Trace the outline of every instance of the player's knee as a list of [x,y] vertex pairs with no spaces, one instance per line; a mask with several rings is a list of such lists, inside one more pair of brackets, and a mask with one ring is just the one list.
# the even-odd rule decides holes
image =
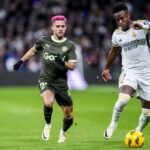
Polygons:
[[142,108],[142,112],[144,116],[149,117],[150,117],[150,109],[148,109]]
[[53,105],[53,101],[49,101],[51,100],[45,102],[45,106],[50,107],[54,106]]
[[120,92],[119,97],[114,107],[115,110],[118,111],[122,111],[123,109],[130,99],[130,96],[126,94],[122,93],[121,94]]
[[71,111],[65,111],[64,114],[66,119],[69,119],[73,118],[73,112]]
[[64,106],[63,112],[64,110],[64,115],[66,119],[70,119],[73,118],[73,110],[72,106],[66,106],[65,108]]
[[70,113],[65,113],[65,118],[68,119],[74,118],[73,117],[73,113],[72,112]]
[[123,93],[119,93],[119,100],[126,101],[123,103],[126,103],[130,100],[131,96],[127,94]]

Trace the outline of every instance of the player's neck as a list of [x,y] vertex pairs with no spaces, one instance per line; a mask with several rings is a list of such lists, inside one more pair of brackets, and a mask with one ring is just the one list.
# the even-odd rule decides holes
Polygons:
[[60,38],[54,35],[51,36],[51,37],[54,42],[61,43],[65,41],[66,39],[66,37],[62,37]]
[[128,25],[123,31],[125,32],[129,30],[132,26],[133,21],[131,20],[130,20]]
[[133,21],[131,19],[129,23],[130,27],[131,27],[133,23]]
[[130,19],[129,24],[128,30],[132,27],[133,21],[131,20]]

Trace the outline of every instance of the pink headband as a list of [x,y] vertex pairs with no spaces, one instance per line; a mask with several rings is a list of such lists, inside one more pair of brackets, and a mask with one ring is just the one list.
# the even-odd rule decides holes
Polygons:
[[51,21],[52,23],[58,20],[62,20],[66,22],[68,20],[64,17],[66,16],[58,15],[57,16],[53,16],[51,19]]

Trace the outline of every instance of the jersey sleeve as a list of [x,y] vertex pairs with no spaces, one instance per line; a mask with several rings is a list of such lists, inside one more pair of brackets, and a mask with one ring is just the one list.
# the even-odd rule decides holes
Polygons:
[[77,61],[77,57],[75,51],[76,48],[74,44],[72,43],[71,49],[69,50],[68,55],[68,62],[72,62],[76,63]]
[[134,21],[142,25],[144,30],[146,33],[150,33],[150,21],[146,20],[137,20],[139,21]]
[[34,45],[35,52],[37,52],[43,50],[43,45],[42,38],[41,38],[35,42]]
[[150,33],[150,22],[147,20],[143,20],[142,23],[144,30],[145,28],[146,33]]
[[115,32],[114,32],[112,36],[112,47],[120,47],[120,44],[119,46],[118,42]]

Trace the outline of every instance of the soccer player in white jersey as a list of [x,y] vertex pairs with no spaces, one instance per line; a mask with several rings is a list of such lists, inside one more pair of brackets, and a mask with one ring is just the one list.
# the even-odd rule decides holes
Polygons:
[[136,130],[142,131],[147,124],[150,120],[150,53],[147,40],[146,39],[147,34],[150,32],[150,22],[146,20],[132,21],[130,17],[130,13],[127,7],[124,3],[118,3],[113,6],[113,14],[117,24],[118,24],[118,28],[114,32],[112,36],[112,46],[109,52],[106,64],[102,72],[102,76],[104,81],[111,80],[110,67],[115,59],[120,50],[121,51],[122,59],[122,72],[119,79],[119,92],[118,99],[115,104],[113,112],[111,121],[108,127],[104,133],[104,138],[109,139],[115,131],[119,119],[123,110],[123,109],[131,98],[132,95],[136,92],[138,97],[141,101],[142,111],[141,115],[139,119],[139,123]]

